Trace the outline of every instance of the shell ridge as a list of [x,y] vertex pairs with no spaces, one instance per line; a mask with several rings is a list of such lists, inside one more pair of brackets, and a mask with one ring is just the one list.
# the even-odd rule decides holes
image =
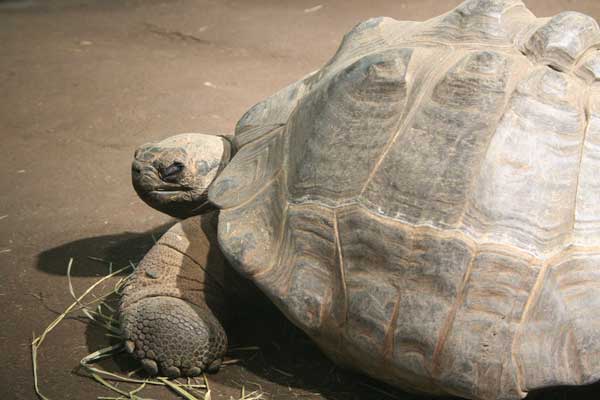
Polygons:
[[549,263],[544,263],[538,272],[534,285],[525,304],[519,323],[512,340],[511,347],[511,359],[514,366],[515,366],[517,385],[519,393],[524,396],[527,392],[523,369],[522,365],[517,354],[517,343],[522,333],[522,328],[527,322],[532,305],[537,299],[542,290],[543,285]]

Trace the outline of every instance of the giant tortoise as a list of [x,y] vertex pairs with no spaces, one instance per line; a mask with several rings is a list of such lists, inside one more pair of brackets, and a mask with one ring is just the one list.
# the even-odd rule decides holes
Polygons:
[[234,135],[181,134],[137,149],[132,170],[134,187],[142,199],[156,209],[182,219],[148,253],[124,289],[120,311],[125,346],[152,375],[191,376],[217,369],[228,344],[222,322],[256,287],[336,363],[408,390],[476,399],[517,399],[540,387],[586,384],[600,379],[600,239],[600,84],[600,29],[594,18],[570,11],[548,18],[536,18],[519,0],[470,0],[444,15],[421,23],[376,17],[359,24],[345,36],[336,54],[325,66],[252,107],[237,124]]

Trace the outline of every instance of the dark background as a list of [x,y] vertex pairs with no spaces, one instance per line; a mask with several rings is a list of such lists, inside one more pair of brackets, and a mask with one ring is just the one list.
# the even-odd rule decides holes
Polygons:
[[[344,33],[361,20],[382,15],[400,19],[423,20],[442,13],[459,4],[459,0],[376,0],[228,1],[188,0],[0,1],[0,312],[0,399],[34,399],[30,351],[32,333],[39,334],[70,301],[65,274],[69,258],[74,257],[74,287],[79,294],[107,269],[87,256],[101,257],[122,265],[139,259],[152,244],[152,234],[158,235],[174,221],[145,206],[132,191],[129,174],[130,160],[136,145],[181,132],[231,132],[239,116],[254,103],[321,66],[334,53]],[[240,355],[243,361],[212,377],[213,399],[238,398],[241,385],[251,392],[260,386],[268,399],[385,399],[392,390],[369,380],[342,373],[325,360],[311,344],[278,315],[262,315],[240,322],[236,332],[239,343],[260,345],[263,351]],[[50,334],[39,358],[42,389],[52,399],[89,399],[111,394],[90,379],[79,377],[74,369],[84,355],[109,343],[100,333],[75,320],[67,320]],[[565,10],[577,10],[600,18],[600,0],[528,0],[527,5],[539,16],[549,16]],[[546,393],[538,397],[568,398],[590,396],[590,390],[566,391]],[[129,365],[108,363],[106,367],[118,370]],[[168,393],[160,391],[151,398],[169,398]]]

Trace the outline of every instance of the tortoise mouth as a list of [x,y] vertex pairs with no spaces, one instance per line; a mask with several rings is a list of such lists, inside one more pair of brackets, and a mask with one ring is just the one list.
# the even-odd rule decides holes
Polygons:
[[140,195],[143,201],[152,207],[173,217],[182,219],[205,212],[207,210],[212,209],[212,205],[209,201],[206,191],[194,190],[188,190],[183,188],[179,190],[152,190]]
[[189,190],[183,188],[181,189],[165,189],[157,188],[159,189],[150,190],[146,193],[157,196],[164,195],[170,195],[177,194],[183,192],[188,192]]
[[204,197],[203,194],[204,190],[191,189],[186,187],[180,186],[182,187],[168,187],[164,188],[160,187],[147,190],[143,194],[147,197],[152,200],[154,199],[163,201],[167,200],[178,203],[189,202],[196,202]]

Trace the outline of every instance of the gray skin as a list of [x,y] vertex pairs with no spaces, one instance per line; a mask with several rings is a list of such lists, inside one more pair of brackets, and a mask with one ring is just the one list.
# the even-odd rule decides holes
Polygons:
[[127,347],[149,372],[184,377],[215,368],[226,349],[225,320],[234,308],[229,299],[252,297],[250,281],[335,362],[407,390],[477,399],[519,399],[532,390],[552,386],[585,384],[600,380],[600,273],[600,50],[600,26],[590,17],[569,11],[547,19],[536,18],[520,0],[469,0],[446,14],[424,22],[406,22],[378,17],[361,23],[346,35],[336,55],[320,70],[291,85],[250,109],[239,121],[233,137],[189,136],[187,142],[172,138],[137,151],[132,181],[142,199],[157,209],[186,219],[169,231],[145,257],[124,291],[120,314]]

